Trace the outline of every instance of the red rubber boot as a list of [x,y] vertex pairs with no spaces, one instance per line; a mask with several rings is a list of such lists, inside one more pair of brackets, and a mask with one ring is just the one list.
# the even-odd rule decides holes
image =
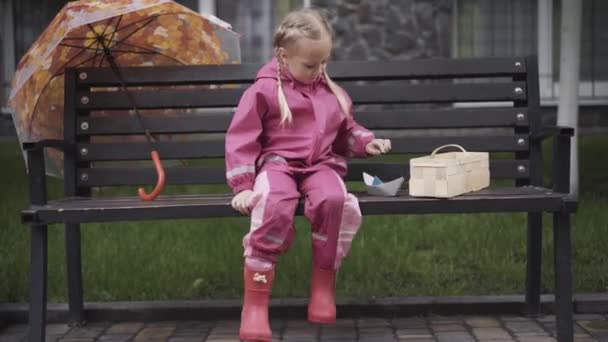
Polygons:
[[313,265],[311,285],[311,295],[308,307],[308,320],[314,323],[331,324],[336,322],[335,289],[336,272],[331,270],[324,270],[314,266]]
[[244,341],[270,341],[272,335],[269,323],[268,312],[269,299],[274,277],[274,270],[258,272],[249,269],[245,265],[244,274],[244,302],[241,316],[240,335],[240,339]]

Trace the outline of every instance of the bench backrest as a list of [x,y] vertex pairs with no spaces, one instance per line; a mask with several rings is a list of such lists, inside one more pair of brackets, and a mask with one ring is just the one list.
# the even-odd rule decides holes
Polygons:
[[[471,151],[512,152],[491,162],[491,174],[493,179],[513,179],[519,185],[542,183],[540,145],[529,142],[529,134],[540,127],[538,74],[536,56],[519,58],[434,59],[424,60],[380,62],[331,62],[328,71],[331,77],[347,90],[356,105],[354,115],[360,124],[377,132],[378,136],[393,136],[393,153],[428,153],[441,144],[459,144]],[[122,68],[121,72],[139,109],[155,111],[144,116],[146,126],[152,133],[171,135],[157,144],[162,160],[180,159],[221,158],[224,154],[224,134],[243,91],[252,81],[261,65],[191,66]],[[66,191],[68,195],[86,194],[92,186],[155,184],[155,171],[149,164],[141,167],[123,166],[122,161],[149,160],[150,145],[144,141],[142,128],[136,116],[128,113],[131,103],[125,93],[118,91],[119,81],[110,68],[67,69],[65,87],[65,140],[77,143],[77,154],[65,158]],[[167,184],[225,184],[225,170],[222,162],[212,165],[188,162],[167,167]],[[361,180],[361,171],[366,171],[387,179],[402,176],[409,178],[409,167],[405,157],[399,162],[383,162],[378,158],[351,164],[348,180]],[[174,109],[168,114],[158,114],[168,108]],[[115,136],[123,136],[119,143]]]

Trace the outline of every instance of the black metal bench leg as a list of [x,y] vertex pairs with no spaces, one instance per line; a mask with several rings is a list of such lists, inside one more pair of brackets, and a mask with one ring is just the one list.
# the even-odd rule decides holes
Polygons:
[[69,321],[70,325],[83,326],[86,320],[83,304],[82,277],[81,258],[81,249],[80,224],[69,223],[65,225],[65,238],[68,288],[69,310]]
[[528,213],[527,246],[527,267],[525,308],[524,310],[526,315],[535,316],[540,313],[541,272],[542,256],[542,213]]
[[555,297],[557,338],[559,342],[568,342],[573,341],[573,314],[572,291],[571,256],[570,227],[570,213],[554,213],[554,256],[555,278]]
[[30,299],[29,322],[29,342],[40,342],[45,340],[46,309],[47,289],[47,225],[31,225],[30,262]]

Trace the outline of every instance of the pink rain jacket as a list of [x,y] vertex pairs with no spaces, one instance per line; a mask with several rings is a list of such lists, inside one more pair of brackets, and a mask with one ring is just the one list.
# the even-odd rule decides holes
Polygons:
[[[348,115],[343,112],[336,97],[322,77],[310,85],[303,84],[289,75],[281,74],[284,92],[293,117],[292,123],[279,124],[281,120],[277,94],[277,61],[274,59],[260,69],[253,84],[243,94],[226,135],[225,146],[227,181],[234,194],[253,188],[256,173],[266,160],[281,158],[287,161],[292,171],[309,172],[328,167],[335,170],[342,178],[346,173],[346,157],[366,157],[365,147],[374,137],[373,133],[359,125]],[[344,92],[350,109],[353,105],[349,96]]]

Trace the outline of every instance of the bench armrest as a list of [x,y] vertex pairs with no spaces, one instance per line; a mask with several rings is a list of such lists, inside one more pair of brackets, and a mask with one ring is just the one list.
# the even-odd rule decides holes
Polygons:
[[43,140],[36,142],[26,142],[22,144],[23,150],[28,151],[41,150],[45,148],[52,148],[60,150],[66,152],[72,151],[75,147],[75,145],[67,142],[63,140],[47,139],[49,140]]
[[43,205],[47,203],[46,171],[44,157],[44,148],[53,148],[69,153],[75,150],[75,144],[60,140],[42,140],[37,142],[27,142],[22,144],[22,147],[26,153],[27,157],[27,169],[29,181],[29,187],[30,201],[32,205]]
[[560,126],[544,126],[540,130],[530,133],[530,139],[534,142],[538,142],[550,137],[565,136],[572,137],[574,134],[574,128],[570,127]]
[[571,139],[575,130],[568,127],[552,127],[552,134],[548,135],[554,137],[553,148],[553,190],[556,192],[568,194],[570,193],[570,180],[571,158]]

